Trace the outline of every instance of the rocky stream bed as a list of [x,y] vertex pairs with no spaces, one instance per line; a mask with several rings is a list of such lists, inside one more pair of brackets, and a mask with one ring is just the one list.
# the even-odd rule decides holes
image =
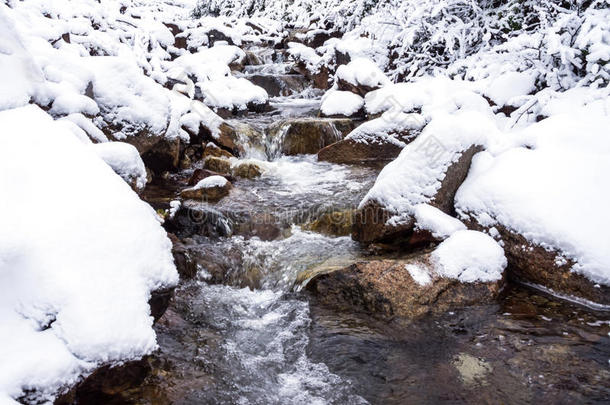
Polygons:
[[[159,175],[145,190],[143,196],[156,210],[173,212],[164,225],[173,238],[176,261],[183,279],[156,328],[160,350],[139,362],[97,372],[56,403],[109,404],[281,404],[534,403],[605,403],[610,397],[610,314],[558,299],[508,278],[497,284],[466,288],[450,283],[417,293],[410,278],[383,278],[398,265],[424,259],[429,250],[425,244],[410,244],[407,250],[384,244],[362,245],[350,238],[354,210],[374,182],[382,164],[341,165],[319,161],[315,154],[360,124],[359,120],[319,118],[320,93],[310,88],[308,79],[291,70],[274,49],[249,50],[250,65],[243,67],[241,75],[266,88],[272,97],[269,110],[226,120],[236,131],[231,142],[215,146],[202,139],[202,149],[194,152],[178,173]],[[217,173],[231,181],[211,194],[184,195],[183,189]],[[361,272],[356,282],[351,274]]]

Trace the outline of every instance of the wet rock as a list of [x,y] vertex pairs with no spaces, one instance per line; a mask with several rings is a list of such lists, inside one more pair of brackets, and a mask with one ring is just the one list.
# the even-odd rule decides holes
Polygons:
[[214,238],[231,236],[233,233],[233,227],[234,221],[222,212],[207,204],[203,204],[186,200],[181,206],[173,217],[165,222],[165,227],[167,231],[173,233],[180,238],[190,237],[194,235],[208,236]]
[[341,164],[374,164],[382,162],[388,162],[393,160],[399,155],[403,148],[395,143],[387,142],[382,142],[377,144],[360,142],[353,139],[345,139],[328,146],[318,152],[318,160]]
[[344,134],[340,129],[347,130],[350,125],[353,130],[354,125],[351,120],[319,119],[312,119],[291,119],[279,122],[273,125],[269,128],[269,132],[279,152],[285,155],[310,154],[314,154],[324,147],[342,139]]
[[148,302],[151,310],[151,315],[154,318],[154,322],[157,322],[163,315],[167,309],[173,296],[174,288],[170,288],[168,289],[158,290],[151,292],[151,297]]
[[257,66],[263,64],[263,63],[257,54],[251,51],[245,51],[246,55],[245,65]]
[[211,142],[208,142],[205,146],[203,153],[203,157],[205,158],[209,156],[213,157],[224,158],[230,158],[234,157],[231,153],[221,148],[215,144]]
[[292,75],[262,74],[256,74],[254,75],[250,75],[246,77],[249,81],[258,86],[264,88],[271,97],[288,96],[302,92],[308,87],[309,83],[305,77],[301,75]]
[[234,180],[232,176],[220,174],[220,173],[205,169],[196,169],[193,173],[189,179],[187,183],[188,186],[193,186],[202,180],[208,177],[221,175],[221,176],[225,177],[228,181],[233,182]]
[[235,176],[249,179],[253,179],[261,176],[263,172],[261,166],[255,163],[245,161],[247,162],[240,162],[233,166],[232,170],[232,174]]
[[194,259],[194,255],[190,252],[187,246],[173,233],[168,234],[173,246],[172,251],[176,267],[181,278],[186,279],[193,279],[197,274],[198,270],[197,263]]
[[276,240],[283,235],[283,228],[277,218],[270,214],[266,213],[247,213],[246,215],[238,219],[234,231],[235,234],[249,238],[256,237],[264,241]]
[[115,367],[107,366],[99,368],[69,391],[55,400],[54,405],[88,404],[93,405],[120,404],[128,403],[123,394],[131,388],[135,387],[143,383],[152,370],[149,356],[138,361],[134,361]]
[[[561,252],[547,250],[540,246],[531,243],[523,236],[500,225],[493,226],[498,232],[509,263],[509,276],[519,280],[545,287],[558,294],[582,298],[598,304],[610,306],[610,287],[596,284],[581,275],[571,271],[575,264],[572,260],[561,257]],[[469,228],[484,231],[488,231],[487,227],[482,226],[472,219],[464,221]]]
[[[442,313],[452,309],[477,304],[493,302],[500,292],[502,281],[483,283],[462,283],[457,280],[436,275],[429,254],[424,254],[402,260],[378,260],[367,262],[358,262],[342,269],[319,273],[313,277],[306,287],[315,297],[321,303],[341,311],[361,311],[383,318],[391,318],[396,317],[413,319],[432,313]],[[424,285],[417,283],[406,269],[405,265],[414,265],[427,270],[432,277],[429,283]]]
[[344,210],[342,211],[337,211],[329,213],[325,213],[313,222],[304,225],[304,229],[332,236],[346,236],[350,235],[353,222],[353,218],[355,210]]
[[[387,222],[394,215],[385,206],[374,200],[370,200],[360,209],[356,213],[352,230],[352,238],[363,243],[381,242],[395,239],[408,238],[414,230],[415,220],[411,217],[405,219],[397,224]],[[454,199],[456,192],[467,176],[473,156],[482,150],[482,146],[474,145],[464,151],[447,155],[452,158],[452,162],[449,166],[441,179],[441,185],[429,204],[450,215],[455,214]],[[399,178],[393,181],[402,181]],[[410,175],[406,172],[405,177]]]
[[219,157],[207,156],[204,162],[204,168],[221,174],[231,174],[231,163],[228,159]]
[[264,155],[264,137],[262,133],[252,126],[246,123],[234,122],[229,123],[225,122],[219,126],[220,133],[218,138],[213,139],[213,141],[236,156],[244,156],[248,151],[255,150],[260,151]]
[[211,202],[215,202],[228,195],[233,185],[225,178],[221,176],[211,176],[202,180],[192,187],[184,190],[180,193],[181,197],[188,199],[199,200]]

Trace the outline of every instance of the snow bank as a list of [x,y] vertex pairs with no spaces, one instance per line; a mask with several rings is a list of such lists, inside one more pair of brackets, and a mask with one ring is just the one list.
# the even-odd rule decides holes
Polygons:
[[461,282],[471,283],[476,282],[491,282],[501,280],[503,272],[507,265],[507,261],[502,248],[494,239],[484,233],[467,230],[461,230],[456,232],[437,247],[431,256],[436,271],[440,276],[457,279]]
[[405,147],[397,158],[385,167],[380,173],[374,185],[361,202],[359,208],[363,208],[367,202],[374,201],[378,203],[395,216],[390,219],[390,223],[397,224],[412,217],[413,210],[416,205],[430,202],[439,189],[448,167],[458,159],[462,153],[473,145],[487,146],[498,135],[498,131],[493,121],[480,113],[469,111],[464,111],[452,115],[436,116],[416,139]]
[[475,157],[469,176],[456,195],[456,207],[464,218],[473,217],[486,227],[498,223],[522,235],[532,243],[563,254],[577,263],[572,270],[584,275],[594,282],[609,285],[610,281],[610,238],[607,231],[610,227],[610,217],[607,210],[610,205],[610,193],[606,176],[610,171],[610,148],[608,102],[607,97],[584,108],[574,109],[571,113],[554,116],[513,135],[528,147],[513,148],[495,156],[489,153],[483,153]]
[[103,364],[135,359],[154,350],[156,343],[148,301],[153,290],[175,285],[178,280],[171,253],[171,244],[152,209],[146,204],[86,145],[36,106],[26,107],[0,112],[0,187],[2,191],[0,229],[0,385],[0,396],[20,397],[27,390],[32,401],[51,401],[59,388],[74,383],[78,377]]
[[360,96],[351,92],[345,91],[329,90],[323,97],[321,103],[321,113],[327,116],[342,115],[349,117],[359,112],[364,107],[364,99]]

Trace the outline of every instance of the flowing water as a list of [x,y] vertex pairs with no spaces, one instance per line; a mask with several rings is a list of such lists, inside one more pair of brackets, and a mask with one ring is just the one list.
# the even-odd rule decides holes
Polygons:
[[[518,285],[509,284],[497,304],[477,306],[413,322],[378,320],[373,314],[339,313],[321,306],[295,283],[299,273],[325,262],[350,263],[367,254],[348,237],[332,237],[304,230],[301,225],[323,212],[354,208],[376,179],[377,169],[319,163],[314,156],[281,157],[264,163],[266,173],[257,180],[237,179],[230,195],[216,204],[193,203],[193,209],[214,210],[224,230],[218,233],[189,232],[179,236],[199,262],[196,280],[182,282],[170,307],[156,327],[160,350],[148,360],[152,371],[145,379],[117,394],[117,403],[160,404],[293,404],[526,403],[608,403],[610,396],[610,315],[563,302]],[[319,98],[280,97],[272,101],[277,111],[244,120],[261,129],[280,118],[310,116],[319,105]],[[257,237],[240,229],[237,219],[265,218],[274,232],[272,238]],[[277,72],[270,63],[246,72]],[[187,179],[192,169],[173,177]],[[164,191],[172,197],[175,190],[168,186]]]

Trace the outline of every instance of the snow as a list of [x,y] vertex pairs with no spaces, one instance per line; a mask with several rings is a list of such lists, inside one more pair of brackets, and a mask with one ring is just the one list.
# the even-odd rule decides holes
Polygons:
[[439,115],[454,113],[460,110],[477,111],[492,118],[493,114],[488,102],[481,95],[476,93],[475,84],[457,79],[453,80],[443,76],[436,77],[424,77],[407,82],[388,85],[380,89],[367,93],[365,97],[366,112],[372,115],[387,111],[402,112],[412,112],[420,110],[424,118],[428,121]]
[[530,72],[508,72],[493,79],[486,89],[484,90],[484,94],[490,98],[497,106],[502,106],[510,104],[510,100],[516,97],[528,94],[535,90],[537,74]]
[[610,227],[610,217],[607,213],[607,208],[610,204],[610,193],[607,186],[606,173],[610,173],[610,149],[608,103],[608,99],[588,106],[574,109],[571,113],[556,115],[514,134],[526,147],[511,148],[501,154],[482,153],[474,160],[469,176],[456,195],[456,207],[464,218],[473,217],[485,226],[500,224],[522,235],[531,243],[562,254],[576,262],[573,271],[584,275],[594,282],[606,285],[610,284],[610,241],[607,231]]
[[507,265],[507,260],[502,249],[494,239],[484,233],[467,230],[460,230],[441,243],[433,252],[431,257],[436,271],[440,276],[456,279],[463,283],[486,282],[491,282],[500,280]]
[[210,176],[198,182],[193,188],[193,190],[212,188],[221,187],[225,187],[229,182],[225,177],[214,175],[215,176]]
[[372,89],[380,88],[390,83],[390,80],[386,77],[384,73],[374,62],[367,58],[360,57],[351,61],[346,65],[342,65],[337,68],[335,79],[336,81],[341,80],[356,86],[365,86]]
[[432,277],[427,270],[415,264],[405,264],[405,268],[409,273],[415,282],[421,286],[429,285],[432,281]]
[[488,146],[499,133],[493,121],[480,113],[471,111],[463,111],[452,115],[439,115],[427,125],[420,135],[403,149],[399,156],[381,171],[374,185],[361,202],[359,208],[363,207],[368,201],[375,201],[393,215],[388,222],[398,224],[412,218],[413,210],[416,205],[430,202],[440,187],[449,166],[458,159],[462,153],[474,145]]
[[405,139],[412,139],[416,137],[421,129],[425,126],[425,121],[420,114],[406,114],[401,112],[389,111],[378,118],[366,122],[359,126],[347,135],[345,139],[350,139],[362,143],[368,144],[391,143],[402,148],[406,146]]
[[0,396],[20,397],[24,390],[36,390],[36,400],[51,401],[60,387],[75,383],[78,377],[92,371],[96,366],[139,358],[155,349],[156,343],[148,301],[151,291],[175,285],[178,279],[171,252],[171,243],[157,220],[155,212],[146,204],[94,153],[94,149],[78,140],[67,128],[34,105],[0,112],[0,188],[3,192],[0,207],[4,214],[0,220],[0,361]]
[[141,190],[147,185],[147,175],[145,166],[137,150],[134,146],[121,142],[106,142],[108,143],[95,144],[91,146],[98,157],[108,164],[111,168],[129,184],[134,184],[136,189]]
[[21,39],[13,23],[6,13],[8,9],[4,4],[0,4],[0,70],[2,73],[0,76],[0,111],[6,109],[17,107],[27,104],[36,91],[37,84],[41,83],[43,79],[42,73],[25,49]]
[[465,230],[466,226],[459,220],[428,204],[420,204],[413,207],[413,212],[416,223],[416,228],[429,231],[436,239],[445,239],[449,237],[457,231]]
[[359,112],[364,107],[364,99],[360,96],[351,92],[346,91],[330,90],[323,96],[321,104],[321,113],[327,116],[341,115],[349,117]]

